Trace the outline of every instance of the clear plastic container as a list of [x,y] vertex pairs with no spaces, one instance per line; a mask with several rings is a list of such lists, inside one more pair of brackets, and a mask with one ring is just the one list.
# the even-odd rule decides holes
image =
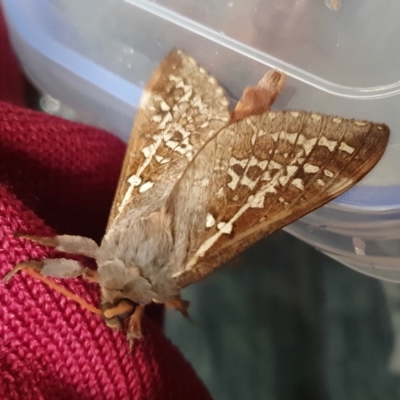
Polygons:
[[356,0],[342,3],[338,0],[207,0],[186,2],[170,0],[2,0],[3,7],[13,44],[27,74],[42,92],[50,95],[73,110],[80,120],[103,127],[127,140],[142,90],[151,73],[165,54],[175,46],[190,54],[224,85],[233,100],[237,99],[246,85],[255,84],[268,68],[279,68],[289,76],[287,86],[275,104],[275,108],[300,109],[383,122],[391,127],[389,147],[377,167],[359,184],[336,200],[289,226],[286,230],[343,263],[362,272],[381,278],[400,281],[400,172],[400,119],[397,114],[400,107],[400,60],[398,56],[400,3],[389,1]]

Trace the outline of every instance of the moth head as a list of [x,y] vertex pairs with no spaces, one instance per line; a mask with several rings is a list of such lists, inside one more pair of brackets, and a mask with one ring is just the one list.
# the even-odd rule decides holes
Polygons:
[[102,298],[101,299],[101,310],[106,321],[109,326],[119,325],[116,319],[124,319],[130,316],[138,305],[144,305],[150,303],[154,296],[150,282],[140,275],[138,268],[125,266],[122,260],[114,259],[99,267],[98,272]]

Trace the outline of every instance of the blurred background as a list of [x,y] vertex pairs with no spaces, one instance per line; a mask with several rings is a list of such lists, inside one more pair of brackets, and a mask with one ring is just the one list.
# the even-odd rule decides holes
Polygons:
[[390,400],[400,398],[400,288],[398,284],[375,280],[347,268],[286,233],[280,231],[252,247],[232,263],[205,280],[185,290],[182,295],[191,301],[190,316],[193,321],[187,321],[178,312],[168,311],[166,322],[166,333],[193,365],[215,399],[230,400],[345,400]]

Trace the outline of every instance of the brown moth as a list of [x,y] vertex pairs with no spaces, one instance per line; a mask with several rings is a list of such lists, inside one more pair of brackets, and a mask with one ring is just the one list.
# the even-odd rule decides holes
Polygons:
[[230,259],[258,240],[287,225],[328,202],[354,185],[374,166],[383,154],[388,140],[389,130],[386,125],[301,111],[268,111],[285,84],[285,75],[277,71],[269,71],[255,88],[247,88],[232,114],[228,111],[229,101],[215,79],[179,49],[168,54],[151,77],[144,92],[133,128],[107,229],[100,247],[90,238],[65,235],[48,238],[26,235],[20,236],[68,253],[80,254],[96,259],[97,271],[88,270],[77,261],[64,258],[22,262],[7,275],[6,281],[20,268],[34,268],[44,275],[63,278],[83,277],[98,282],[101,290],[101,307],[103,316],[109,326],[117,327],[126,317],[128,339],[141,337],[140,322],[144,306],[152,302],[163,303],[186,313],[187,303],[180,299],[180,289],[204,278]]

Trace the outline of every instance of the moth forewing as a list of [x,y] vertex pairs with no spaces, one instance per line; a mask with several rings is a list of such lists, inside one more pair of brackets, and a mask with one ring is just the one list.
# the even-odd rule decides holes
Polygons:
[[[177,263],[175,267],[174,276],[179,287],[184,287],[208,275],[216,268],[261,238],[291,223],[343,193],[365,176],[381,157],[385,150],[389,133],[387,126],[364,121],[352,120],[319,114],[295,111],[271,111],[258,116],[250,116],[227,126],[206,143],[185,171],[172,193],[169,205],[175,216],[173,232],[177,245],[175,249]],[[186,256],[182,248],[187,248]],[[207,190],[203,189],[207,181]]]
[[150,196],[159,209],[175,183],[179,178],[188,163],[207,140],[229,121],[229,102],[223,90],[214,79],[190,57],[179,50],[173,50],[165,58],[152,75],[145,88],[133,126],[120,178],[108,223],[108,227],[126,210],[133,208],[140,208],[145,193]]

